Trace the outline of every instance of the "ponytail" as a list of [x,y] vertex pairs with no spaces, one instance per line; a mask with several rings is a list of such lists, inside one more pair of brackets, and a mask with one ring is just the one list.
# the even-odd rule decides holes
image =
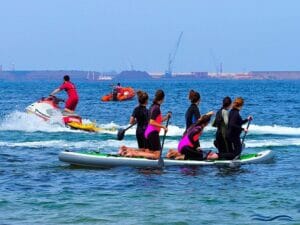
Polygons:
[[157,90],[155,94],[155,97],[153,101],[153,104],[158,104],[158,102],[164,99],[165,95],[163,90]]

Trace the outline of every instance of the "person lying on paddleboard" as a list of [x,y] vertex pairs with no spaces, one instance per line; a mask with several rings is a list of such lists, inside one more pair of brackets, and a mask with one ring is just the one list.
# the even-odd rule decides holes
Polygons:
[[64,81],[62,85],[58,88],[53,91],[50,95],[54,96],[54,95],[63,90],[64,90],[67,92],[68,96],[68,98],[65,104],[65,108],[64,111],[70,113],[74,113],[75,110],[78,103],[79,99],[75,85],[71,82],[70,81],[70,77],[67,75],[65,75],[63,79],[64,79]]
[[220,110],[217,111],[215,119],[213,122],[212,126],[217,128],[217,131],[216,131],[214,144],[217,149],[219,154],[219,158],[223,158],[223,154],[229,152],[229,149],[226,137],[228,125],[229,111],[230,110],[232,101],[230,97],[226,96],[223,100],[223,104]]
[[243,120],[240,115],[240,113],[239,113],[242,108],[244,104],[244,102],[243,98],[239,97],[234,100],[232,108],[229,114],[228,127],[227,136],[227,140],[229,148],[229,153],[223,154],[222,153],[222,158],[231,160],[232,159],[233,159],[240,154],[242,150],[242,146],[241,142],[240,135],[242,131],[247,132],[249,131],[245,128],[242,128],[242,125],[253,119],[252,116],[248,116],[248,118]]
[[198,143],[199,139],[203,132],[205,127],[209,124],[211,117],[214,113],[213,112],[209,112],[201,117],[200,118],[197,122],[190,127],[185,134],[181,139],[178,145],[178,150],[172,150],[171,148],[167,154],[167,158],[171,158],[189,160],[204,160],[209,159],[207,160],[217,159],[218,155],[217,154],[210,151],[207,152],[202,150],[198,148]]
[[148,148],[147,140],[146,139],[144,135],[146,129],[148,124],[149,118],[149,111],[146,107],[148,103],[148,95],[146,92],[139,90],[138,92],[137,90],[137,95],[139,104],[134,110],[130,118],[130,124],[137,124],[136,133],[136,137],[139,149],[144,149]]
[[159,135],[160,130],[163,129],[166,133],[167,131],[167,127],[166,127],[161,123],[171,117],[171,113],[169,112],[164,118],[161,113],[160,107],[164,100],[165,95],[163,91],[164,90],[157,90],[155,94],[155,99],[154,97],[153,103],[149,111],[150,111],[150,119],[145,132],[145,136],[146,140],[148,143],[148,149],[143,149],[139,150],[122,146],[119,151],[120,154],[124,156],[133,157],[143,157],[153,159],[157,159],[160,157],[161,143]]

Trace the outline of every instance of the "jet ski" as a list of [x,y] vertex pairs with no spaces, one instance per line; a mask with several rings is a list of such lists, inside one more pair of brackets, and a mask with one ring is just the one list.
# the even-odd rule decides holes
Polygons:
[[60,102],[64,102],[64,100],[56,97],[57,96],[51,96],[47,97],[43,97],[39,100],[26,107],[26,111],[35,115],[41,118],[46,121],[49,121],[54,118],[58,118],[62,124],[64,124],[68,127],[72,129],[76,129],[81,130],[92,132],[96,132],[102,130],[93,123],[84,123],[83,124],[82,119],[79,115],[71,113],[63,112],[59,105]]

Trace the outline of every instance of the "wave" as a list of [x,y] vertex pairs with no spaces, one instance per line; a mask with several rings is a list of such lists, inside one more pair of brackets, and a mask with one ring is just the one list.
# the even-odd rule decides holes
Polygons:
[[249,133],[260,134],[265,134],[282,135],[289,135],[291,136],[300,135],[300,128],[292,127],[286,127],[277,125],[269,126],[263,126],[252,124],[249,129]]
[[[57,132],[84,132],[86,131],[73,130],[65,126],[62,122],[60,118],[54,117],[49,121],[45,121],[41,118],[35,115],[24,112],[18,111],[14,111],[4,117],[0,123],[0,131],[13,131],[36,132],[46,132],[50,133]],[[104,133],[109,133],[113,134],[116,133],[116,128],[119,126],[113,123],[105,124],[97,125],[104,129],[99,132]],[[83,119],[83,123],[94,123],[87,119]]]
[[[265,125],[258,125],[252,124],[249,129],[249,134],[261,135],[261,134],[282,135],[296,136],[300,135],[300,128],[292,127],[287,127],[276,125],[271,126]],[[182,128],[175,125],[169,125],[168,130],[167,136],[177,136],[181,137],[185,130],[185,128]],[[206,127],[204,132],[207,133],[214,133],[217,129],[213,127],[209,125],[209,126]],[[135,126],[127,131],[126,130],[126,134],[133,135],[135,135]],[[163,131],[161,131],[161,136],[163,133]],[[123,129],[126,126],[122,126]],[[116,125],[115,123],[116,127],[119,127]]]
[[49,122],[50,123],[44,121],[44,120],[32,114],[27,113],[18,111],[16,111],[4,117],[0,124],[0,130],[5,131],[17,131],[34,132],[38,131],[49,132],[62,132],[70,130],[57,121],[55,119]]
[[[55,118],[49,122],[46,122],[40,118],[34,115],[18,111],[16,111],[11,113],[4,117],[2,121],[0,121],[0,131],[15,131],[34,132],[38,131],[47,132],[85,132],[72,130],[64,126],[60,121]],[[249,130],[249,134],[260,135],[264,134],[277,135],[283,135],[296,136],[300,135],[300,128],[294,127],[289,127],[277,125],[270,126],[268,125],[258,125],[252,124]],[[115,123],[111,122],[104,124],[97,124],[98,127],[103,128],[100,133],[116,134],[118,128],[125,128],[130,125],[122,126]],[[167,136],[181,137],[186,128],[174,125],[169,125]],[[205,128],[205,133],[213,133],[217,130],[213,127],[209,126]],[[126,131],[126,135],[135,135],[135,127],[133,127]],[[89,123],[94,122],[87,119],[83,119],[83,123]],[[164,133],[161,131],[161,135]]]
[[[0,147],[22,147],[38,149],[41,148],[53,148],[64,149],[74,149],[95,150],[99,149],[106,150],[113,150],[117,149],[121,146],[124,145],[132,147],[137,147],[137,143],[136,140],[126,140],[120,141],[109,139],[111,140],[100,141],[94,140],[76,141],[56,140],[38,141],[16,142],[10,142],[4,141],[0,142]],[[257,140],[248,140],[246,143],[246,148],[264,148],[273,147],[296,146],[300,146],[300,138],[287,138],[285,139],[279,139]],[[171,140],[165,139],[165,149],[169,149],[171,148],[176,149],[178,145],[178,140]],[[208,140],[203,140],[200,142],[202,148],[207,148],[211,149],[214,148],[213,139]]]

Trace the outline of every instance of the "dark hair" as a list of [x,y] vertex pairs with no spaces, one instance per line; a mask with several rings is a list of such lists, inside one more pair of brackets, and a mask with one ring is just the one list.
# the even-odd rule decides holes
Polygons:
[[158,101],[160,101],[164,99],[165,95],[163,90],[157,90],[155,94],[155,99],[154,97],[153,103],[158,103]]
[[208,124],[209,123],[211,118],[213,114],[209,114],[209,115],[206,114],[202,116],[201,115],[200,119],[198,119],[196,123],[192,124],[183,134],[184,135],[190,130],[197,126],[201,126],[205,124]]
[[139,90],[137,92],[138,100],[140,104],[146,104],[148,100],[148,94],[146,92]]
[[117,83],[117,86],[120,86],[120,83]]
[[189,95],[189,99],[191,102],[192,103],[197,103],[200,99],[201,98],[199,92],[193,91],[195,90],[190,90]]
[[226,96],[223,100],[223,108],[226,108],[230,106],[232,102],[231,98],[228,96]]
[[65,75],[63,79],[65,80],[63,81],[70,81],[70,79],[69,75]]
[[197,120],[196,126],[201,126],[201,125],[209,123],[212,116],[213,115],[203,115],[203,117],[202,115],[198,121]]

